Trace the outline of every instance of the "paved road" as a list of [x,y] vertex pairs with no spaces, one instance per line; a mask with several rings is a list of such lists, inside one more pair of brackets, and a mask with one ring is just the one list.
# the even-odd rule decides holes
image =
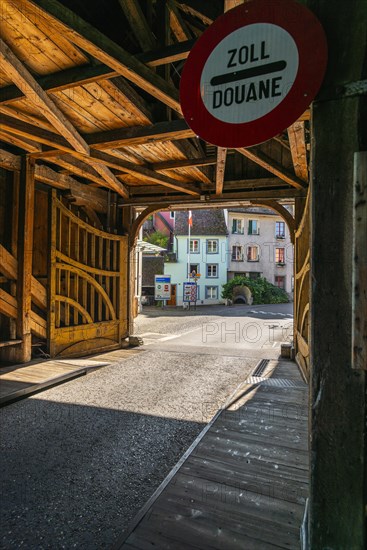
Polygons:
[[[260,357],[278,357],[280,340],[285,336],[291,321],[291,305],[275,306],[208,307],[186,314],[179,310],[163,311],[154,309],[146,310],[136,321],[136,334],[145,334],[145,344],[140,353],[128,359],[9,406],[0,410],[2,435],[0,464],[2,497],[2,512],[0,516],[1,548],[54,549],[64,548],[97,549],[110,547],[216,411],[256,365]],[[278,326],[270,330],[269,323]]]
[[158,310],[154,308],[147,308],[138,318],[135,324],[135,333],[143,337],[145,344],[154,349],[158,348],[167,351],[180,350],[187,353],[191,350],[196,353],[208,354],[222,356],[230,354],[250,358],[272,358],[278,356],[280,343],[292,340],[293,318],[291,303],[277,305],[217,307],[208,307],[190,311],[182,318],[183,311],[179,309]]

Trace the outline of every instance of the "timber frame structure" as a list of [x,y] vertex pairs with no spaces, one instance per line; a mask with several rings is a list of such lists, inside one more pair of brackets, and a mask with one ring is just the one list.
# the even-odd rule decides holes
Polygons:
[[[108,35],[93,10],[86,12],[83,2],[63,3],[53,0],[1,0],[0,69],[0,162],[2,169],[1,192],[5,203],[14,205],[3,215],[1,242],[2,273],[0,302],[2,358],[23,361],[31,359],[32,345],[46,344],[46,352],[52,356],[98,350],[121,343],[128,335],[134,311],[132,282],[134,263],[133,247],[137,234],[136,229],[145,216],[156,209],[217,207],[255,203],[269,206],[286,216],[294,236],[294,220],[279,202],[303,202],[308,192],[309,112],[281,135],[259,146],[248,149],[228,150],[212,146],[198,139],[182,117],[178,91],[180,72],[194,41],[221,12],[235,6],[236,2],[214,2],[204,13],[185,2],[148,2],[144,8],[137,0],[110,2],[113,16],[126,31],[117,37]],[[119,241],[119,251],[113,256],[106,243]],[[120,279],[121,304],[116,310],[116,283]]]
[[[364,417],[365,411],[366,314],[367,294],[361,268],[346,255],[355,245],[362,251],[367,247],[360,216],[355,218],[359,236],[354,239],[346,220],[352,213],[353,184],[351,179],[352,153],[367,150],[367,137],[358,118],[367,113],[361,98],[365,93],[366,1],[350,0],[355,9],[338,1],[338,18],[326,0],[305,0],[324,25],[330,48],[329,68],[323,89],[311,109],[282,134],[256,147],[229,150],[212,146],[196,137],[182,117],[178,90],[182,67],[195,41],[220,14],[238,5],[243,0],[111,0],[103,3],[104,17],[100,15],[101,2],[94,0],[0,0],[0,360],[26,363],[32,358],[32,350],[40,346],[51,356],[75,355],[119,347],[130,334],[134,313],[134,247],[140,225],[155,210],[264,205],[277,211],[288,222],[295,245],[295,303],[294,342],[298,365],[311,387],[312,466],[310,508],[310,548],[362,548],[366,486]],[[352,285],[352,273],[358,285],[353,309],[360,345],[354,344],[357,368],[352,376],[346,365],[352,356],[348,329],[346,335],[341,323],[330,324],[330,316],[340,314],[333,307],[337,301],[343,319],[351,317],[352,301],[344,295]],[[322,239],[336,240],[329,251],[343,250],[342,277],[334,282],[335,292],[324,290],[336,276],[336,268]],[[366,156],[357,159],[359,209],[365,202]],[[328,469],[339,475],[347,461],[351,485],[350,494],[344,479],[339,491]],[[342,34],[347,27],[355,30],[355,38],[349,44]],[[333,399],[334,391],[343,405],[342,420]],[[332,139],[345,129],[345,139],[336,144]],[[283,206],[294,203],[294,218]],[[330,437],[328,419],[336,417]],[[325,169],[323,155],[328,155],[330,165]],[[343,444],[349,453],[344,452],[337,458]],[[349,69],[344,59],[354,59]]]

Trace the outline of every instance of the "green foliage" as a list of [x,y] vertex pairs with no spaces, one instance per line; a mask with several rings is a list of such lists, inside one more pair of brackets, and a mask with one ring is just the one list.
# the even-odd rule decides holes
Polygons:
[[290,301],[287,294],[284,290],[277,287],[268,282],[265,278],[259,278],[253,279],[243,276],[235,276],[234,278],[223,285],[222,296],[223,299],[233,299],[233,293],[234,287],[241,286],[247,286],[250,290],[252,294],[254,304],[265,304],[286,303]]
[[160,231],[156,231],[144,237],[144,241],[148,242],[157,246],[167,249],[169,237],[161,232]]

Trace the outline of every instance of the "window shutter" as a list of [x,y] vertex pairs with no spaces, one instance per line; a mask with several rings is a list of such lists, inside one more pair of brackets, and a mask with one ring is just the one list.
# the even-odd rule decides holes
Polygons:
[[252,220],[249,220],[248,227],[248,234],[251,235],[252,233]]

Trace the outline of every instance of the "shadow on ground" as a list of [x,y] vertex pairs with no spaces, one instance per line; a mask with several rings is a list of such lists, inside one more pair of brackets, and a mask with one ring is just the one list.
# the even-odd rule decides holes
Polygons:
[[121,402],[121,410],[58,403],[39,399],[29,399],[0,410],[3,431],[0,465],[1,470],[2,510],[0,523],[2,535],[1,548],[84,548],[90,550],[110,547],[202,429],[202,423],[184,421],[127,412]]

